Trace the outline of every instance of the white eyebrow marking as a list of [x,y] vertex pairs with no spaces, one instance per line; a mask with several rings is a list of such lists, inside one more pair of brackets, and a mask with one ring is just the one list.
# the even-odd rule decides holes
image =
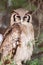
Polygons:
[[23,22],[23,18],[21,18],[21,22]]

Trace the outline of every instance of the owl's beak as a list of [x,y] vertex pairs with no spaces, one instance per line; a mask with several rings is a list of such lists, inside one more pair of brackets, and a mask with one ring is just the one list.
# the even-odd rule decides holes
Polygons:
[[21,22],[23,22],[23,19],[21,19]]

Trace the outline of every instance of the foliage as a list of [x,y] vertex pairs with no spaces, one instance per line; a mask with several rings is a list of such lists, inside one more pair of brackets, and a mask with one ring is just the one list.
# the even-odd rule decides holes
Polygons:
[[[24,9],[31,10],[29,9],[34,10],[36,9],[36,6],[33,4],[27,2],[29,1],[25,0],[11,0],[12,6],[8,9],[13,8],[15,9],[20,8],[26,8]],[[8,4],[7,2],[9,1],[4,0],[0,2],[0,10],[5,10],[6,6],[8,6]],[[7,3],[7,4],[6,4],[6,3]]]
[[12,0],[12,4],[14,8],[20,8],[21,7],[26,9],[28,10],[32,9],[30,10],[35,10],[36,8],[37,7],[33,4],[29,3],[25,0]]
[[12,0],[13,7],[16,8],[22,7],[22,5],[26,3],[26,0]]
[[2,65],[2,61],[0,61],[0,65]]
[[40,65],[40,63],[37,57],[36,59],[29,61],[26,62],[26,65]]

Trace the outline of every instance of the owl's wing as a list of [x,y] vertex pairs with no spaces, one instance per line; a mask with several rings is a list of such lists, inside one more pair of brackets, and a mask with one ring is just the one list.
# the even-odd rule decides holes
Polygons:
[[[6,36],[2,44],[0,49],[0,53],[2,53],[2,58],[3,60],[6,56],[11,54],[12,56],[12,53],[15,55],[17,49],[20,42],[19,39],[19,35],[17,31],[16,33],[17,29],[16,30],[17,26],[16,28],[14,27],[16,29],[10,30],[10,33],[6,35]],[[10,52],[11,52],[11,53],[10,54]]]

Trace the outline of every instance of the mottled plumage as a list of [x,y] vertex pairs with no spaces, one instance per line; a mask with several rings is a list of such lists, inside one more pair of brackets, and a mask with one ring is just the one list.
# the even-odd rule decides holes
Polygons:
[[[33,25],[32,25],[32,16],[31,13],[28,12],[27,10],[24,10],[24,9],[18,9],[13,11],[12,15],[11,15],[11,23],[10,23],[11,31],[7,35],[2,44],[2,46],[0,51],[2,52],[2,58],[1,58],[3,61],[4,57],[6,57],[6,56],[11,54],[12,57],[10,57],[10,59],[13,58],[13,59],[15,61],[17,65],[22,65],[22,61],[26,62],[26,61],[31,59],[32,53],[33,52],[33,45],[34,45],[34,29],[33,29]],[[13,55],[12,55],[12,52],[13,52]],[[13,51],[12,51],[13,50]]]

